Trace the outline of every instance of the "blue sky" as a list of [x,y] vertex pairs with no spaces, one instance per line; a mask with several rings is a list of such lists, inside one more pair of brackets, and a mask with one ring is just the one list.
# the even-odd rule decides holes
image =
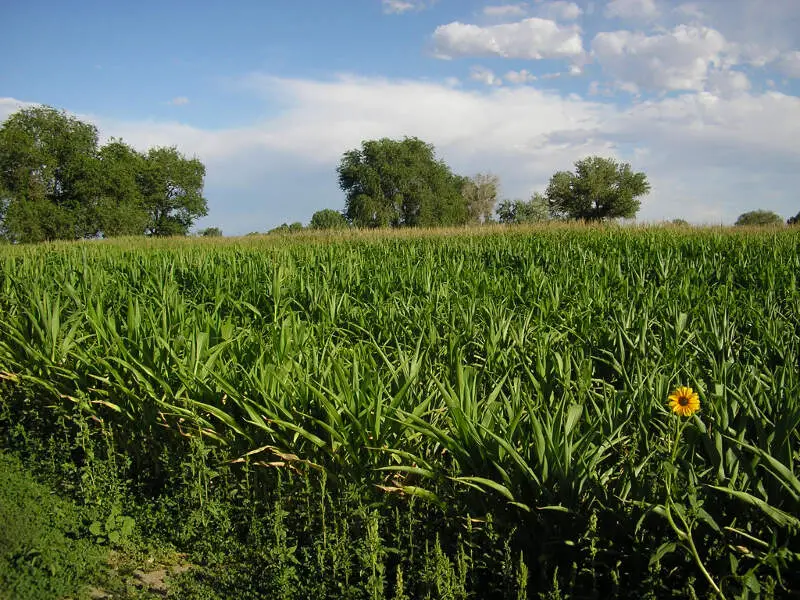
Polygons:
[[681,217],[697,223],[729,223],[746,210],[765,207],[787,217],[800,211],[800,8],[798,0],[599,0],[504,2],[477,0],[279,0],[224,2],[33,2],[0,4],[4,30],[0,47],[0,120],[27,103],[53,105],[97,125],[103,138],[119,137],[139,148],[170,144],[207,164],[206,195],[211,213],[197,226],[220,226],[227,235],[266,230],[283,222],[308,221],[315,210],[344,206],[334,171],[342,153],[368,139],[414,135],[435,144],[439,155],[458,173],[494,172],[502,181],[501,197],[524,198],[545,186],[551,174],[592,153],[617,157],[648,173],[654,190],[644,201],[638,220],[649,221]]

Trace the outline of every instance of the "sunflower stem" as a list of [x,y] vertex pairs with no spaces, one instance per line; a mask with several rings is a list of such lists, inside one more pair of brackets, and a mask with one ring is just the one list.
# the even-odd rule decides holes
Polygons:
[[[704,565],[700,557],[699,553],[693,540],[691,524],[684,518],[681,512],[677,512],[678,516],[684,527],[683,531],[675,522],[669,505],[673,504],[672,495],[672,473],[667,473],[666,482],[667,499],[665,505],[665,514],[670,525],[677,535],[680,541],[686,544],[690,553],[703,575],[719,598],[725,599],[724,595]],[[679,442],[687,422],[681,418],[676,421],[676,428],[674,441],[671,456],[671,463],[675,463],[677,456],[679,446]]]
[[725,600],[725,597],[721,590],[717,585],[703,564],[693,540],[691,533],[691,529],[687,527],[686,538],[692,555],[697,565],[712,588],[719,597]]

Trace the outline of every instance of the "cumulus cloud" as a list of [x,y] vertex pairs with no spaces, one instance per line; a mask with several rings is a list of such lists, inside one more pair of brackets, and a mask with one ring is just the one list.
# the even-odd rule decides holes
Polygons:
[[497,76],[492,70],[482,66],[475,66],[471,68],[470,74],[470,78],[475,81],[478,81],[486,85],[495,86],[502,85],[503,82],[501,77]]
[[583,11],[575,2],[560,0],[547,1],[537,5],[537,14],[542,17],[558,21],[569,21],[577,19],[582,15]]
[[751,82],[745,73],[729,69],[715,69],[709,72],[706,89],[712,93],[718,96],[728,97],[743,93],[751,89]]
[[714,67],[722,65],[723,57],[728,45],[721,33],[709,27],[680,25],[669,31],[649,36],[643,33],[624,30],[597,34],[592,43],[593,54],[605,72],[621,83],[628,84],[632,90],[642,89],[659,91],[682,90],[704,90],[710,70]]
[[[345,77],[326,82],[253,76],[253,85],[263,88],[266,95],[282,97],[288,110],[258,126],[239,131],[205,132],[168,128],[171,141],[188,136],[185,146],[200,148],[198,154],[212,153],[212,164],[237,163],[246,156],[255,173],[275,156],[300,168],[332,173],[341,153],[367,139],[417,135],[435,144],[440,154],[460,173],[489,169],[501,175],[509,195],[524,197],[533,189],[541,189],[553,171],[570,167],[577,158],[592,154],[615,155],[625,160],[634,160],[627,148],[637,148],[633,165],[663,182],[684,182],[681,194],[663,186],[644,204],[642,218],[657,218],[683,210],[689,183],[695,181],[709,193],[708,173],[715,172],[714,195],[692,197],[693,209],[698,220],[723,208],[723,217],[732,221],[740,211],[737,203],[748,200],[741,189],[743,172],[755,173],[764,192],[776,195],[790,211],[790,191],[800,186],[800,149],[795,142],[800,136],[800,98],[773,92],[758,95],[742,89],[732,96],[702,92],[646,101],[624,108],[531,87],[492,87],[483,92],[456,89],[430,82]],[[144,134],[140,123],[128,129]]]
[[308,159],[327,161],[340,157],[343,150],[371,137],[414,135],[430,139],[439,147],[450,147],[456,153],[464,152],[471,154],[477,146],[503,155],[518,152],[515,148],[535,148],[543,136],[555,130],[581,128],[597,121],[597,113],[607,110],[605,106],[562,98],[556,93],[527,88],[508,90],[497,88],[485,93],[451,88],[435,83],[352,77],[343,77],[331,82],[279,79],[254,75],[254,85],[260,86],[272,97],[277,94],[284,98],[287,108],[280,118],[272,122],[267,138],[270,144],[284,151],[300,153]]
[[660,11],[655,0],[610,0],[606,5],[604,11],[605,18],[616,18],[625,20],[644,21],[652,21],[656,19],[660,16]]
[[537,80],[537,76],[524,69],[517,71],[511,70],[504,75],[504,79],[509,83],[518,85],[533,82]]
[[[682,23],[704,24],[711,26],[724,35],[727,40],[739,48],[741,59],[751,65],[760,67],[777,58],[780,54],[797,49],[800,45],[800,29],[797,25],[800,20],[800,3],[796,0],[691,0],[668,12],[664,10],[658,25],[669,27]],[[664,9],[672,3],[665,0],[659,0]]]
[[800,51],[792,51],[794,52],[787,53],[780,57],[777,62],[777,67],[780,72],[788,77],[800,79]]
[[575,57],[583,54],[582,38],[579,27],[573,25],[565,26],[548,19],[530,18],[517,22],[483,27],[476,25],[455,22],[437,27],[433,35],[436,55],[441,58],[453,58],[469,56],[499,56],[507,58],[532,59]]

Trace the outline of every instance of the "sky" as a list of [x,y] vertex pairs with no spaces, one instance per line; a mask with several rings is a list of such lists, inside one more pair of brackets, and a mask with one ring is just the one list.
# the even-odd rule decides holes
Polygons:
[[137,2],[0,0],[0,121],[24,105],[43,104],[62,109],[98,127],[102,141],[116,137],[140,149],[171,145],[205,163],[209,213],[196,227],[219,226],[226,235],[240,235],[298,221],[306,224],[316,210],[344,208],[344,195],[338,187],[336,168],[343,154],[368,139],[418,137],[434,145],[438,155],[458,174],[495,173],[501,180],[500,198],[523,199],[545,188],[551,175],[590,155],[614,157],[647,174],[653,189],[643,200],[637,221],[648,222],[677,218],[700,224],[732,223],[743,211],[769,209],[787,218],[800,212],[800,0],[534,0],[508,3],[479,0],[268,0],[210,1],[141,0]]

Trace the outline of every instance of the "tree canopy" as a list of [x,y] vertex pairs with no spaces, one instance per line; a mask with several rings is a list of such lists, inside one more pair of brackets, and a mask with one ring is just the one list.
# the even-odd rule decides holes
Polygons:
[[345,217],[341,212],[331,209],[324,209],[314,213],[309,224],[309,228],[318,230],[341,229],[348,227],[347,221]]
[[543,222],[550,218],[548,202],[546,198],[538,192],[533,194],[529,201],[517,200],[505,200],[497,207],[498,218],[501,223],[508,224],[534,223]]
[[345,217],[357,227],[407,226],[428,226],[466,224],[471,217],[463,192],[465,178],[455,175],[446,164],[436,158],[433,146],[413,137],[407,137],[400,141],[387,139],[364,141],[360,148],[345,153],[337,170],[340,188],[346,193]]
[[36,106],[23,109],[11,115],[0,127],[0,235],[13,242],[33,242],[63,239],[83,239],[101,236],[132,235],[185,235],[196,218],[207,214],[207,203],[202,193],[205,168],[198,159],[185,159],[175,148],[153,148],[143,155],[118,139],[99,147],[97,128],[53,108]]
[[551,215],[564,218],[597,221],[613,218],[633,218],[640,208],[640,197],[650,192],[650,185],[645,174],[641,172],[634,172],[628,163],[618,163],[615,159],[593,156],[575,162],[575,172],[561,171],[553,175],[545,192]]
[[800,212],[798,212],[795,216],[791,217],[787,220],[787,224],[790,225],[799,225],[800,223]]
[[736,220],[735,225],[740,226],[776,226],[784,224],[782,217],[774,212],[766,210],[755,210],[743,213]]
[[198,231],[197,235],[201,237],[222,237],[223,233],[221,229],[217,227],[208,227]]
[[157,236],[186,235],[196,218],[207,215],[207,203],[202,194],[205,166],[197,159],[186,159],[174,147],[149,149],[140,178],[145,207],[149,216],[146,228],[146,233]]

